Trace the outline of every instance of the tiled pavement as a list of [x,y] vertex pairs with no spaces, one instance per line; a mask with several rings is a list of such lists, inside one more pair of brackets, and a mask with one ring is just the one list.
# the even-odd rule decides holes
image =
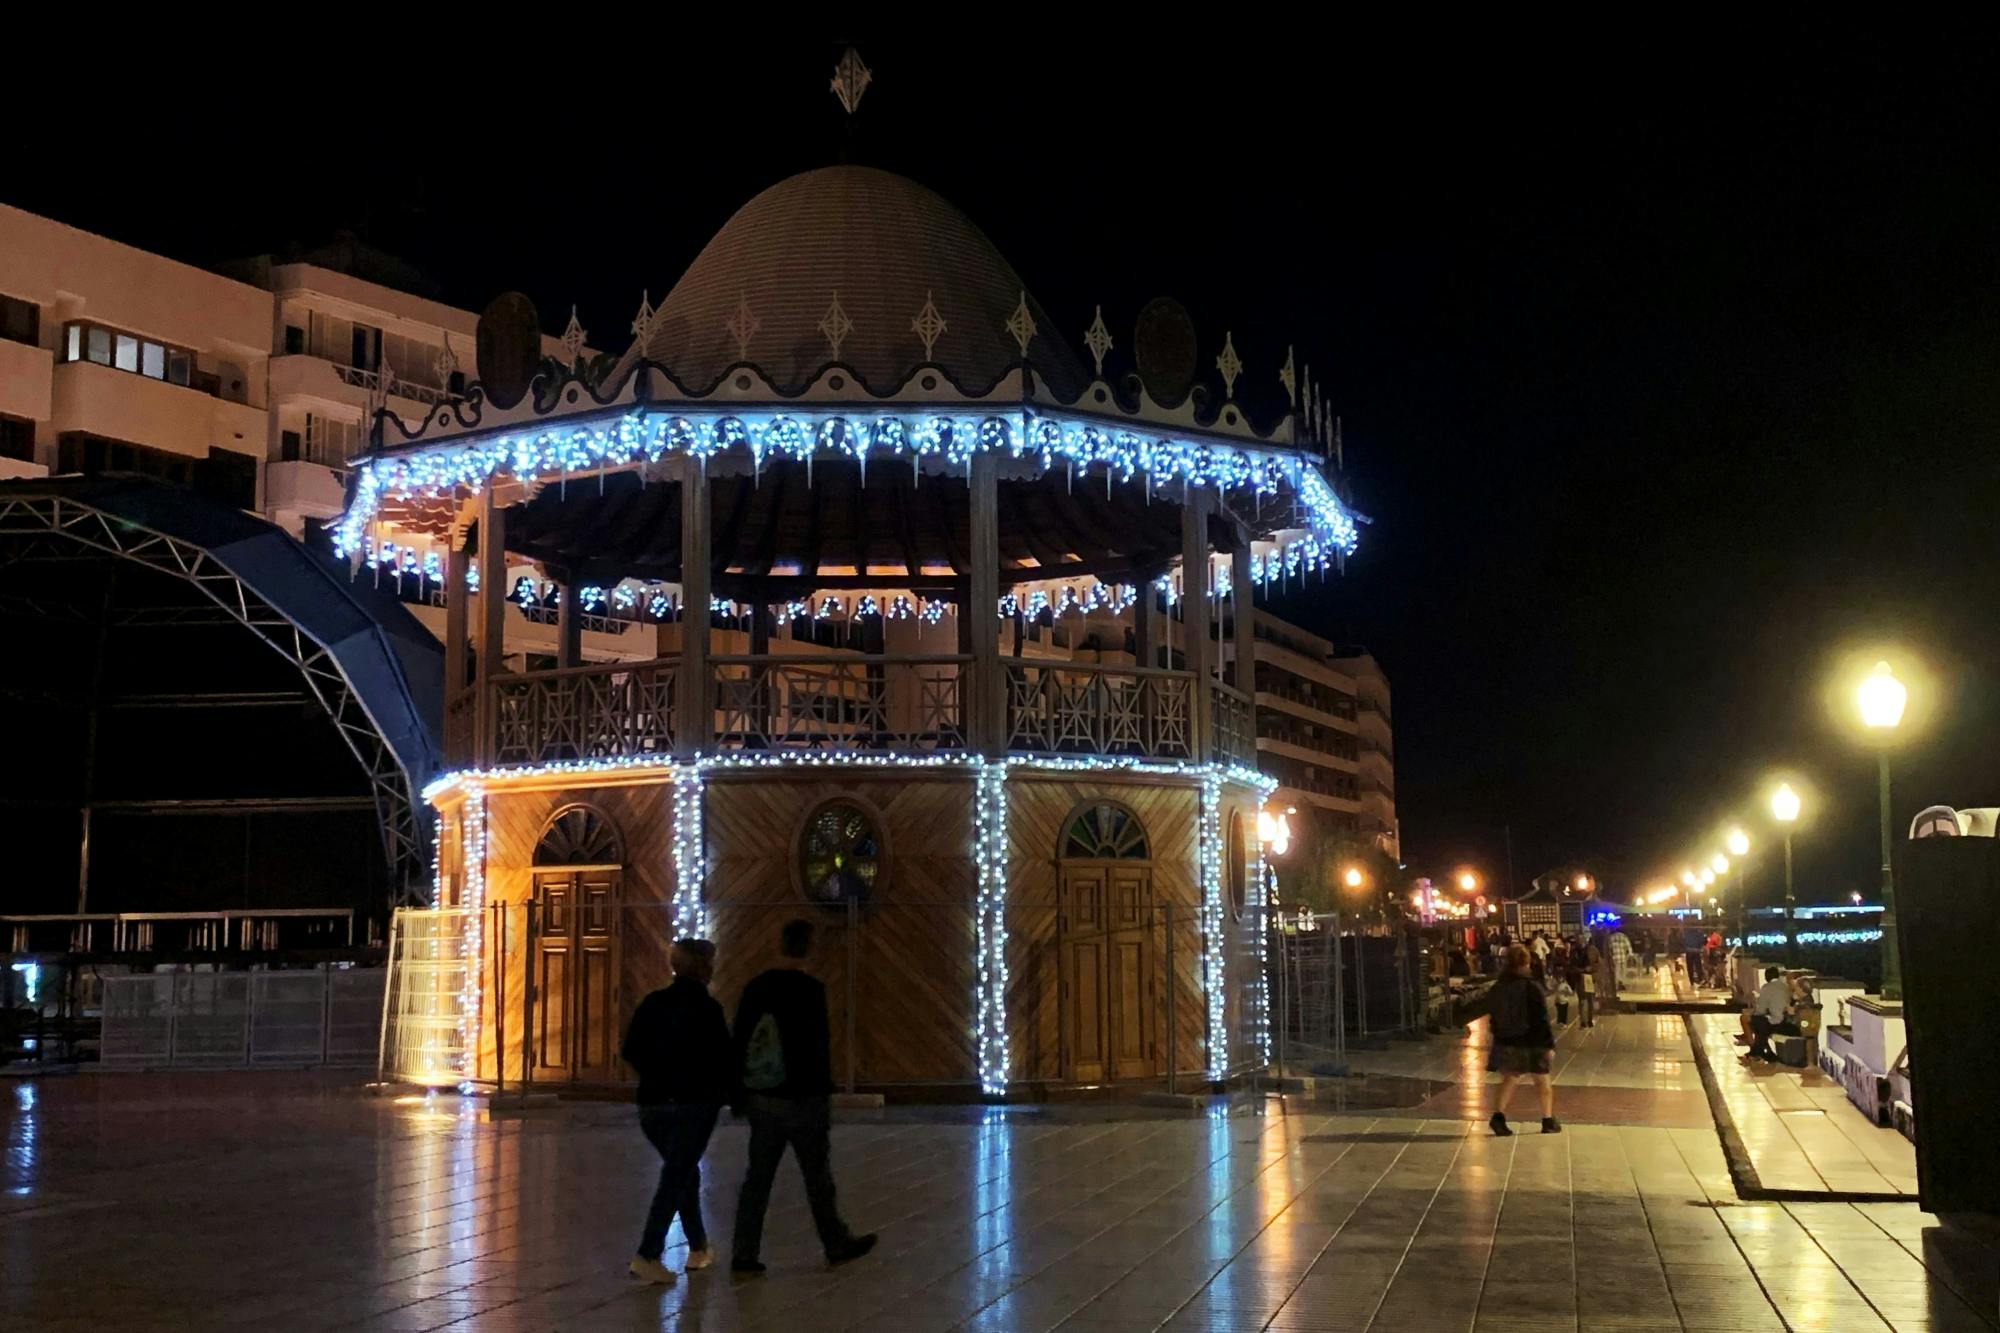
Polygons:
[[1916,1195],[1915,1147],[1899,1131],[1875,1126],[1849,1102],[1842,1087],[1816,1069],[1800,1070],[1756,1062],[1747,1065],[1738,1060],[1743,1049],[1733,1042],[1740,1025],[1734,1014],[1698,1014],[1688,1018],[1708,1057],[1710,1069],[1761,1186],[1766,1189]]
[[[625,1107],[577,1103],[507,1121],[362,1097],[319,1078],[264,1073],[199,1076],[88,1075],[0,1085],[6,1192],[0,1194],[0,1328],[546,1329],[939,1330],[1553,1330],[1988,1330],[1996,1327],[1995,1248],[1908,1205],[1739,1204],[1712,1131],[1577,1123],[1564,1135],[1495,1139],[1462,1120],[1290,1113],[1271,1102],[1205,1118],[1111,1119],[1074,1113],[892,1112],[840,1124],[834,1141],[844,1209],[855,1224],[884,1234],[876,1256],[831,1272],[817,1263],[794,1170],[781,1175],[766,1252],[773,1273],[745,1284],[712,1270],[667,1289],[634,1288],[622,1274],[654,1164]],[[706,1190],[711,1230],[726,1236],[746,1136],[729,1125],[717,1132]]]

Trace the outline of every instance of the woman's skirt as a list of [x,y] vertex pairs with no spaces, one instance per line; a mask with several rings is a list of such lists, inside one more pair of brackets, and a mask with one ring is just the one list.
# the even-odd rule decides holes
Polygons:
[[1487,1067],[1488,1072],[1506,1075],[1549,1074],[1551,1070],[1552,1050],[1544,1047],[1517,1046],[1496,1044],[1490,1049]]

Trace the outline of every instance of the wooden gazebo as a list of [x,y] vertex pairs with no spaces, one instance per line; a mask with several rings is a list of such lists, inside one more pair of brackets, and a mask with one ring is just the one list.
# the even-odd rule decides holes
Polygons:
[[[696,932],[717,939],[723,1000],[768,961],[782,920],[818,912],[830,938],[818,961],[836,1000],[836,1063],[862,1085],[952,1084],[999,1096],[1065,1084],[1225,1077],[1266,1063],[1262,870],[1254,819],[1268,784],[1255,770],[1253,616],[1233,614],[1259,585],[1324,571],[1353,547],[1354,521],[1323,474],[1325,411],[1281,371],[1291,410],[1260,431],[1233,395],[1241,365],[1229,339],[1216,357],[1221,390],[1192,385],[1192,333],[1172,306],[1150,308],[1135,346],[1138,373],[1113,382],[1101,315],[1086,369],[982,233],[935,194],[889,173],[841,166],[784,180],[740,209],[610,366],[549,368],[510,406],[485,366],[470,396],[411,426],[383,417],[380,446],[358,462],[337,540],[356,560],[386,548],[440,552],[446,605],[448,774],[429,788],[441,821],[439,903],[479,919],[482,966],[468,971],[464,1074],[473,1081],[616,1081],[615,1035],[638,998],[667,979],[666,942]],[[508,659],[508,616],[533,611],[557,622],[553,664]],[[596,616],[651,638],[652,654],[585,661],[583,625]],[[516,925],[495,932],[493,905],[509,907]]]

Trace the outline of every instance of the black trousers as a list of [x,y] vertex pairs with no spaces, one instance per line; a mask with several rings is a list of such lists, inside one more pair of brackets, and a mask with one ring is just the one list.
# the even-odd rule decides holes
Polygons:
[[1797,1035],[1800,1030],[1796,1022],[1788,1019],[1775,1024],[1761,1014],[1754,1014],[1751,1021],[1753,1040],[1748,1052],[1752,1056],[1768,1060],[1775,1060],[1775,1054],[1768,1041],[1772,1034]]
[[687,1242],[691,1249],[707,1249],[708,1242],[700,1207],[700,1164],[721,1108],[715,1104],[662,1104],[640,1106],[641,1129],[662,1158],[661,1174],[645,1222],[637,1253],[642,1258],[659,1259],[663,1253],[665,1236],[676,1214],[680,1217]]
[[747,1095],[745,1111],[750,1125],[747,1168],[738,1201],[731,1261],[757,1259],[772,1185],[787,1145],[798,1159],[808,1202],[822,1247],[831,1255],[851,1237],[837,1210],[835,1186],[830,1167],[830,1102],[827,1097],[789,1098],[752,1094]]

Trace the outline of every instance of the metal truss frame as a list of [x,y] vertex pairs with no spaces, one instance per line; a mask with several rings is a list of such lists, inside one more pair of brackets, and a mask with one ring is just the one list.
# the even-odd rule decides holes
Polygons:
[[418,808],[417,784],[388,745],[331,650],[262,598],[207,549],[112,515],[84,501],[62,496],[0,497],[0,537],[24,542],[9,564],[75,558],[63,548],[81,546],[95,552],[138,563],[188,583],[221,612],[216,618],[189,621],[163,615],[160,620],[181,623],[234,623],[249,630],[300,671],[308,694],[323,708],[368,778],[397,906],[428,906],[429,847]]

